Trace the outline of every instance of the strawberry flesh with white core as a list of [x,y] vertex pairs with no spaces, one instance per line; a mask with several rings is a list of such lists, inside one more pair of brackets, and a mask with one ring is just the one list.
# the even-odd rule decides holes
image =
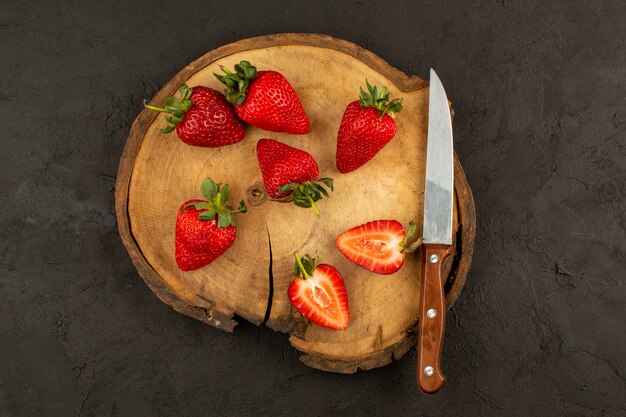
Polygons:
[[321,326],[336,330],[343,330],[347,328],[350,318],[347,293],[343,279],[335,267],[327,264],[316,265],[315,259],[307,255],[301,260],[296,254],[296,264],[294,273],[295,277],[289,286],[288,293],[292,305],[307,318]]
[[418,247],[414,245],[407,246],[407,239],[415,232],[415,223],[411,222],[408,234],[405,234],[402,224],[395,220],[377,220],[354,227],[340,234],[336,239],[336,246],[349,260],[366,269],[378,274],[387,275],[395,273],[402,267],[406,253],[414,250]]

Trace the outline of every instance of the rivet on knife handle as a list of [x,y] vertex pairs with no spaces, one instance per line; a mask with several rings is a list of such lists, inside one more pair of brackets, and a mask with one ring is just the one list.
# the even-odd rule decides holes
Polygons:
[[417,348],[418,359],[417,364],[417,383],[421,391],[428,394],[437,393],[443,386],[445,379],[440,367],[442,346],[445,326],[445,301],[443,289],[443,265],[445,261],[452,253],[452,246],[443,244],[423,244],[422,249],[422,275],[420,303],[421,312],[420,317]]

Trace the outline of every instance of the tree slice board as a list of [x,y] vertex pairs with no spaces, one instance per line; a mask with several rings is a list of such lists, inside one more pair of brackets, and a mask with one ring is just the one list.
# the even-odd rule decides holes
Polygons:
[[[315,34],[280,34],[244,40],[215,49],[184,68],[154,97],[151,104],[160,105],[185,81],[189,86],[202,85],[223,90],[213,74],[223,65],[230,68],[241,60],[249,60],[260,70],[280,70],[295,88],[313,125],[310,135],[274,133],[247,126],[245,140],[219,149],[187,146],[173,133],[166,136],[159,131],[167,124],[162,115],[144,109],[133,125],[121,160],[116,185],[116,208],[120,234],[139,273],[158,297],[178,311],[226,331],[233,331],[237,317],[289,334],[291,344],[302,353],[301,360],[308,365],[323,370],[345,373],[382,366],[402,356],[414,345],[419,306],[420,276],[420,254],[408,256],[402,269],[389,277],[373,274],[348,261],[335,247],[335,236],[349,228],[375,219],[396,219],[405,225],[416,220],[420,237],[422,223],[428,105],[428,83],[417,77],[407,76],[368,51],[346,41]],[[232,205],[244,199],[249,213],[236,215],[238,230],[236,243],[219,259],[198,271],[180,272],[174,260],[174,233],[177,210],[184,201],[200,197],[199,186],[208,175],[217,182],[230,183]],[[404,97],[404,109],[396,117],[398,129],[395,138],[370,162],[350,174],[340,174],[335,167],[336,135],[346,104],[357,99],[366,78],[374,85],[388,86],[392,98]],[[321,218],[309,210],[269,200],[264,191],[255,152],[257,140],[270,137],[313,154],[319,165],[321,177],[335,178],[335,192],[319,202]],[[332,331],[309,322],[291,306],[286,292],[292,277],[294,253],[313,255],[334,266],[342,273],[348,293],[352,321],[346,331]],[[472,195],[459,162],[455,157],[456,206],[454,214],[455,256],[450,259],[446,284],[448,307],[456,300],[464,284],[471,261],[475,228],[475,215]]]

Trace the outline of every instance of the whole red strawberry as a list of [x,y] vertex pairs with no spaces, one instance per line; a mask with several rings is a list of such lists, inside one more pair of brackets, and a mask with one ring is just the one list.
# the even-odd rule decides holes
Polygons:
[[414,234],[416,227],[415,222],[410,222],[409,230],[406,234],[401,224],[395,220],[376,220],[354,227],[340,234],[336,239],[336,245],[342,254],[351,261],[368,270],[383,275],[388,275],[396,272],[402,267],[406,254],[415,250],[421,245],[421,238],[407,246],[407,239]]
[[293,201],[295,205],[305,208],[312,207],[319,217],[320,211],[314,202],[325,196],[330,196],[322,184],[333,190],[333,180],[329,178],[318,178],[319,170],[317,163],[311,155],[305,151],[292,147],[272,139],[260,139],[257,144],[257,157],[263,180],[264,186],[268,195],[274,200],[285,202]]
[[296,264],[294,273],[295,277],[290,284],[288,291],[289,298],[292,305],[307,318],[320,325],[335,330],[343,330],[348,327],[350,316],[347,293],[344,282],[337,269],[330,265],[326,264],[317,265],[315,259],[306,254],[302,260],[295,254]]
[[343,173],[351,172],[362,166],[374,157],[395,135],[397,128],[395,122],[390,114],[401,111],[402,107],[402,99],[389,102],[389,93],[386,87],[372,87],[366,79],[368,92],[361,90],[360,99],[349,104],[344,112],[338,132],[337,142],[336,163],[338,170]]
[[201,184],[201,192],[207,200],[190,200],[182,204],[178,212],[175,234],[175,258],[180,269],[184,271],[194,270],[209,264],[219,257],[234,243],[236,236],[236,225],[230,214],[239,212],[244,213],[248,210],[242,200],[238,209],[234,210],[229,206],[224,205],[229,196],[230,191],[228,185],[215,184],[209,177]]
[[259,71],[247,61],[243,61],[235,65],[235,74],[224,67],[220,68],[227,75],[213,74],[227,87],[225,91],[226,99],[234,105],[235,111],[241,120],[249,124],[265,130],[276,132],[284,132],[292,134],[305,134],[311,131],[310,121],[295,91],[284,76],[280,73],[275,71]]
[[172,124],[163,129],[162,133],[169,133],[175,129],[179,138],[186,144],[205,147],[217,147],[227,145],[241,141],[245,135],[245,126],[236,116],[231,105],[220,92],[209,88],[200,86],[189,88],[186,84],[182,84],[179,89],[182,98],[170,97],[166,99],[164,108],[146,105],[147,109],[172,114],[165,119]]

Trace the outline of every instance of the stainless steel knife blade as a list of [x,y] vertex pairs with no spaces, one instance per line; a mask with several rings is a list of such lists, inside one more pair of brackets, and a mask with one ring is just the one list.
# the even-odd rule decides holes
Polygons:
[[454,187],[453,150],[451,116],[445,91],[435,71],[430,69],[429,114],[426,165],[426,181],[425,185],[421,283],[420,298],[420,314],[418,339],[417,384],[424,393],[431,394],[438,392],[443,386],[445,379],[440,366],[445,324],[445,316],[446,310],[444,288],[444,263],[454,252],[452,245],[453,195]]
[[428,134],[426,165],[424,208],[423,237],[425,243],[452,244],[453,199],[454,182],[453,163],[453,141],[451,116],[447,97],[442,84],[435,71],[430,69],[430,80]]

